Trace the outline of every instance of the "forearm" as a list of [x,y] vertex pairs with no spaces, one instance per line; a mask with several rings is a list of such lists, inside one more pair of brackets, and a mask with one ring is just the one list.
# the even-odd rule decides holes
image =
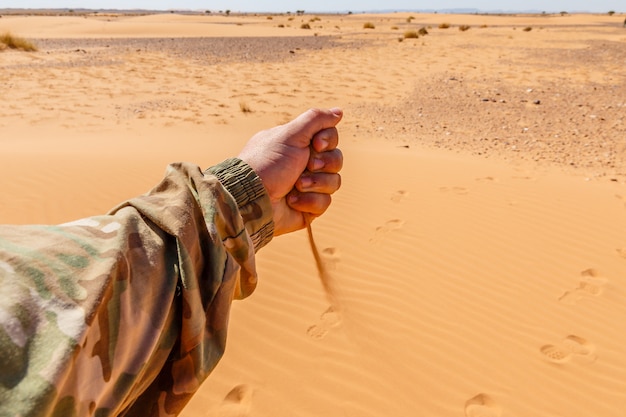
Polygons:
[[[226,184],[234,191],[231,195],[213,175],[203,175],[197,167],[184,164],[170,166],[163,182],[149,193],[126,202],[107,215],[59,226],[43,227],[0,227],[0,275],[4,286],[0,301],[0,343],[3,373],[0,388],[0,409],[12,415],[46,415],[56,411],[68,415],[87,415],[93,406],[105,414],[146,415],[160,415],[159,408],[176,415],[222,355],[231,299],[251,294],[256,284],[254,253],[271,238],[272,225],[268,199],[253,172],[232,164],[219,167],[219,176],[239,179]],[[238,197],[237,186],[245,191],[246,198]]]

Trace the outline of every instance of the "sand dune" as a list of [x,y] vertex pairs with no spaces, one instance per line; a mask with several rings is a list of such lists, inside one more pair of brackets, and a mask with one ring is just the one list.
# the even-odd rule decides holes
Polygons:
[[[616,250],[623,244],[624,210],[613,186],[602,187],[552,173],[531,177],[528,173],[507,166],[378,144],[368,149],[346,149],[345,186],[330,213],[315,224],[319,245],[326,250],[328,266],[337,283],[344,313],[341,318],[327,310],[328,304],[316,279],[312,258],[301,253],[306,244],[303,234],[279,238],[259,259],[264,280],[252,300],[235,305],[229,350],[223,363],[190,406],[187,415],[195,415],[212,403],[214,415],[222,415],[220,402],[232,388],[245,386],[254,404],[248,415],[290,414],[295,415],[466,415],[470,417],[504,415],[619,415],[625,404],[624,361],[620,338],[626,302],[621,286],[624,262]],[[611,217],[615,223],[602,228],[600,219]],[[387,174],[373,171],[371,160]]]
[[[5,98],[0,120],[0,217],[4,223],[58,223],[105,211],[123,199],[145,191],[158,181],[168,162],[186,160],[207,166],[235,153],[255,131],[286,121],[311,106],[343,106],[346,116],[339,127],[344,155],[343,185],[328,212],[312,226],[325,265],[335,284],[342,312],[332,311],[319,281],[305,231],[277,238],[259,254],[260,287],[249,299],[234,304],[226,355],[184,412],[184,416],[435,416],[496,417],[519,416],[621,417],[626,409],[626,253],[625,124],[624,15],[530,16],[430,15],[397,15],[306,16],[189,16],[165,15],[130,17],[2,17],[0,28],[40,42],[40,52],[0,51],[0,80]],[[406,29],[429,28],[427,36],[399,41]],[[372,22],[376,29],[363,29],[364,22]],[[299,29],[307,21],[313,29]]]

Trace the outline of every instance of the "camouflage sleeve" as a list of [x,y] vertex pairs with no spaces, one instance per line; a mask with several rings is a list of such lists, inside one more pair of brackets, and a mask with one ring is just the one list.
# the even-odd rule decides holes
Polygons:
[[190,164],[169,165],[164,181],[148,193],[123,203],[108,214],[57,226],[0,226],[0,416],[176,416],[223,355],[231,300],[249,295],[256,286],[254,253],[271,239],[273,232],[271,206],[263,185],[252,169],[240,160],[231,159],[202,173],[198,167]]

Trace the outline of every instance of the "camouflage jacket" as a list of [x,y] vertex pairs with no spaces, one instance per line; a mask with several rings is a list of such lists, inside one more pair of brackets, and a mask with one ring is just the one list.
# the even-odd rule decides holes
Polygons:
[[256,286],[255,252],[271,240],[274,232],[269,198],[260,180],[249,166],[237,159],[230,159],[203,172],[197,166],[183,163],[170,165],[162,182],[148,193],[123,203],[108,214],[56,226],[0,226],[0,416],[157,416],[161,417],[177,415],[223,355],[231,300],[248,296]]

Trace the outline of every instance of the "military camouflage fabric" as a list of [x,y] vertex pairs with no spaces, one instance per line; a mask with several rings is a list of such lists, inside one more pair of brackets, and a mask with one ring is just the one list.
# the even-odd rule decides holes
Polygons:
[[202,173],[197,166],[182,163],[170,165],[163,181],[149,193],[125,202],[108,214],[57,226],[0,226],[0,416],[173,416],[178,414],[223,355],[231,300],[248,296],[256,286],[255,252],[271,240],[274,231],[269,198],[260,180],[249,166],[237,159],[230,159]]

